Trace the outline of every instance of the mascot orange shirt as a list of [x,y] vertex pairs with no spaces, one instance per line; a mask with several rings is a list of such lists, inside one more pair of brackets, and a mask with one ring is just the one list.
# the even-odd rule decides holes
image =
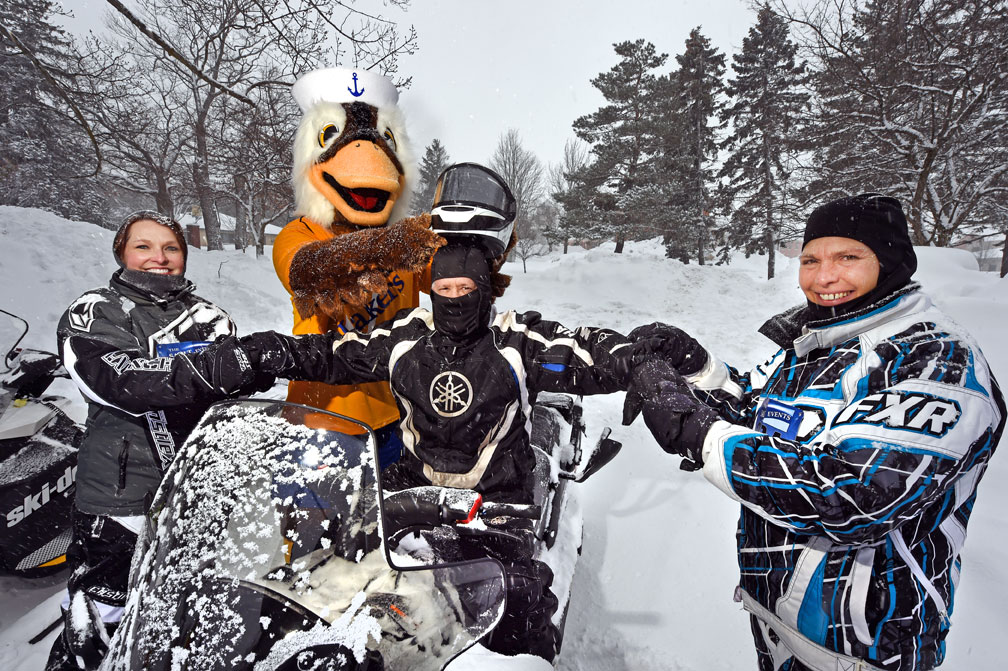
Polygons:
[[[304,114],[295,136],[292,177],[298,218],[287,225],[273,243],[273,261],[278,277],[290,293],[294,310],[293,334],[358,331],[365,332],[391,317],[400,309],[418,306],[419,291],[429,289],[428,261],[444,240],[429,230],[429,216],[402,218],[408,205],[415,169],[395,88],[387,78],[369,72],[343,68],[331,68],[305,73],[291,89]],[[398,420],[399,414],[387,382],[335,386],[312,382],[290,382],[287,400],[346,415],[378,429]],[[322,425],[354,433],[360,430],[327,421],[316,420]]]

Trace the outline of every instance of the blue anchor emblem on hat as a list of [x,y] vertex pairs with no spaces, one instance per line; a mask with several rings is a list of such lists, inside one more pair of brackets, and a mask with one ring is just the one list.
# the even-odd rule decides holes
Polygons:
[[362,88],[358,90],[358,76],[355,71],[352,76],[354,82],[354,86],[353,90],[347,87],[348,92],[355,97],[359,97],[364,94],[365,90]]

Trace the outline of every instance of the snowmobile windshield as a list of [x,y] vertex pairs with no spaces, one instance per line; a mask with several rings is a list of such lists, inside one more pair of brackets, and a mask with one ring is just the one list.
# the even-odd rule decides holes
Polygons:
[[28,322],[16,315],[0,308],[0,373],[6,373],[11,371],[13,367],[12,362],[17,356],[17,347],[29,330]]
[[[153,525],[141,536],[142,560],[134,564],[130,600],[102,669],[284,670],[289,669],[440,669],[492,629],[503,614],[504,587],[501,566],[490,559],[434,566],[386,553],[372,431],[362,424],[359,436],[312,427],[322,410],[274,401],[235,401],[212,406],[187,441],[167,474],[152,508]],[[409,566],[409,570],[392,569],[390,562]]]

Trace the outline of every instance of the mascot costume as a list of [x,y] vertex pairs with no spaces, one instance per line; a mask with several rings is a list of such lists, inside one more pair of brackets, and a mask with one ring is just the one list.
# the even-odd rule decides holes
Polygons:
[[[429,215],[404,219],[416,171],[394,85],[385,77],[362,70],[331,68],[308,72],[293,85],[292,93],[304,114],[294,139],[292,177],[297,217],[276,238],[273,249],[274,268],[291,295],[294,311],[293,334],[362,331],[393,317],[398,310],[418,306],[420,290],[429,291],[429,259],[445,241],[429,229]],[[399,453],[393,424],[400,416],[387,382],[332,386],[313,382],[290,382],[287,400],[353,417],[375,428],[385,464]],[[339,426],[320,416],[319,425],[359,434],[357,426]]]

